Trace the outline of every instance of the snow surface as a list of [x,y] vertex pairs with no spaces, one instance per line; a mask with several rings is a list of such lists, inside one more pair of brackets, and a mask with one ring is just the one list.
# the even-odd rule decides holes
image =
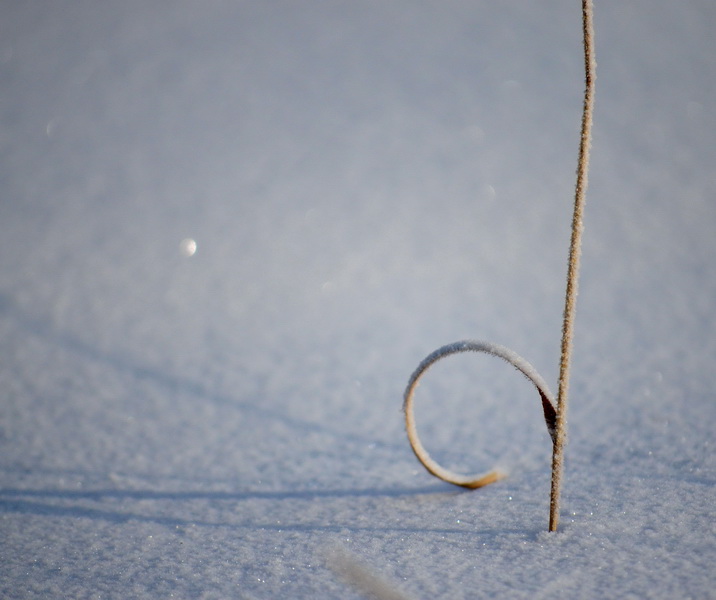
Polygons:
[[348,556],[410,598],[716,598],[716,368],[716,149],[715,5],[711,0],[596,2],[598,81],[592,167],[586,212],[561,530],[547,534],[550,446],[538,397],[528,382],[500,361],[483,355],[455,356],[432,368],[417,394],[416,417],[424,444],[443,465],[466,473],[499,466],[510,471],[507,480],[470,493],[433,479],[416,461],[406,439],[400,409],[404,385],[418,362],[441,344],[472,337],[504,344],[528,359],[548,382],[555,382],[582,93],[580,2],[356,1],[24,1],[3,2],[0,35],[0,592],[2,598],[358,598],[362,592],[337,575],[331,556]]

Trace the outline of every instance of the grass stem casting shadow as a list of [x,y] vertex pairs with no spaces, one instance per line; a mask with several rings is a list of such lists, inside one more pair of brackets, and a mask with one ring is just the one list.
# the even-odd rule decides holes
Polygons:
[[549,530],[556,531],[559,523],[559,507],[567,417],[568,389],[577,295],[583,214],[587,187],[596,66],[593,42],[593,13],[592,0],[582,0],[584,62],[586,80],[581,127],[576,186],[569,253],[565,303],[563,318],[558,391],[556,405],[543,380],[532,366],[518,355],[505,347],[487,342],[463,341],[441,347],[423,360],[411,376],[404,395],[404,407],[406,427],[411,446],[416,456],[430,473],[450,483],[472,489],[484,486],[499,480],[504,476],[495,470],[485,474],[464,476],[445,469],[432,459],[421,443],[417,433],[413,411],[413,396],[420,379],[428,368],[439,360],[456,353],[469,351],[484,352],[504,359],[525,375],[535,386],[540,394],[546,423],[553,442],[552,475],[550,503]]

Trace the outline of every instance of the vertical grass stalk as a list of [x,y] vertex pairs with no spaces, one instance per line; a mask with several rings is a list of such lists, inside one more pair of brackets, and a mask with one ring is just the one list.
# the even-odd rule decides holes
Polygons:
[[592,0],[582,0],[584,61],[585,65],[585,88],[574,205],[569,255],[565,304],[563,319],[555,436],[553,447],[552,474],[550,505],[549,532],[558,529],[560,497],[567,418],[569,377],[570,368],[578,283],[583,213],[587,188],[593,114],[596,63],[593,42],[593,11]]

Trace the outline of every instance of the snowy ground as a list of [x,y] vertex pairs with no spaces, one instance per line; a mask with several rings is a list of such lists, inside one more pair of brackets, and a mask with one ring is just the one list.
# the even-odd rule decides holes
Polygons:
[[555,388],[582,88],[579,2],[467,2],[310,1],[40,2],[4,2],[0,38],[0,597],[14,598],[360,598],[330,567],[333,555],[346,553],[411,598],[716,598],[716,368],[716,169],[716,69],[716,6],[711,0],[596,2],[597,107],[578,311],[561,531],[547,535],[550,445],[535,391],[507,366],[483,356],[459,356],[436,366],[419,390],[416,414],[426,447],[445,465],[467,472],[502,465],[510,478],[472,493],[432,479],[410,453],[400,411],[403,388],[416,364],[437,346],[464,338],[489,339],[527,357]]

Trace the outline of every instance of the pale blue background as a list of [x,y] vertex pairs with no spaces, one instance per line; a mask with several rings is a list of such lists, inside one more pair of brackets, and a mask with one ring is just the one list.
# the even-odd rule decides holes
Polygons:
[[[448,467],[469,471],[501,465],[510,478],[480,491],[462,492],[429,476],[413,457],[402,429],[401,396],[411,370],[435,347],[466,337],[490,339],[523,354],[555,388],[582,91],[581,16],[579,2],[219,1],[3,2],[0,35],[0,595],[9,598],[358,598],[326,565],[339,547],[413,598],[708,598],[716,593],[715,423],[716,195],[715,39],[716,5],[709,1],[597,1],[595,26],[599,69],[592,166],[586,215],[561,532],[547,536],[550,449],[536,394],[515,372],[484,356],[465,356],[435,367],[420,390],[416,415],[427,447]],[[179,248],[183,238],[196,239],[197,253],[189,258]]]

